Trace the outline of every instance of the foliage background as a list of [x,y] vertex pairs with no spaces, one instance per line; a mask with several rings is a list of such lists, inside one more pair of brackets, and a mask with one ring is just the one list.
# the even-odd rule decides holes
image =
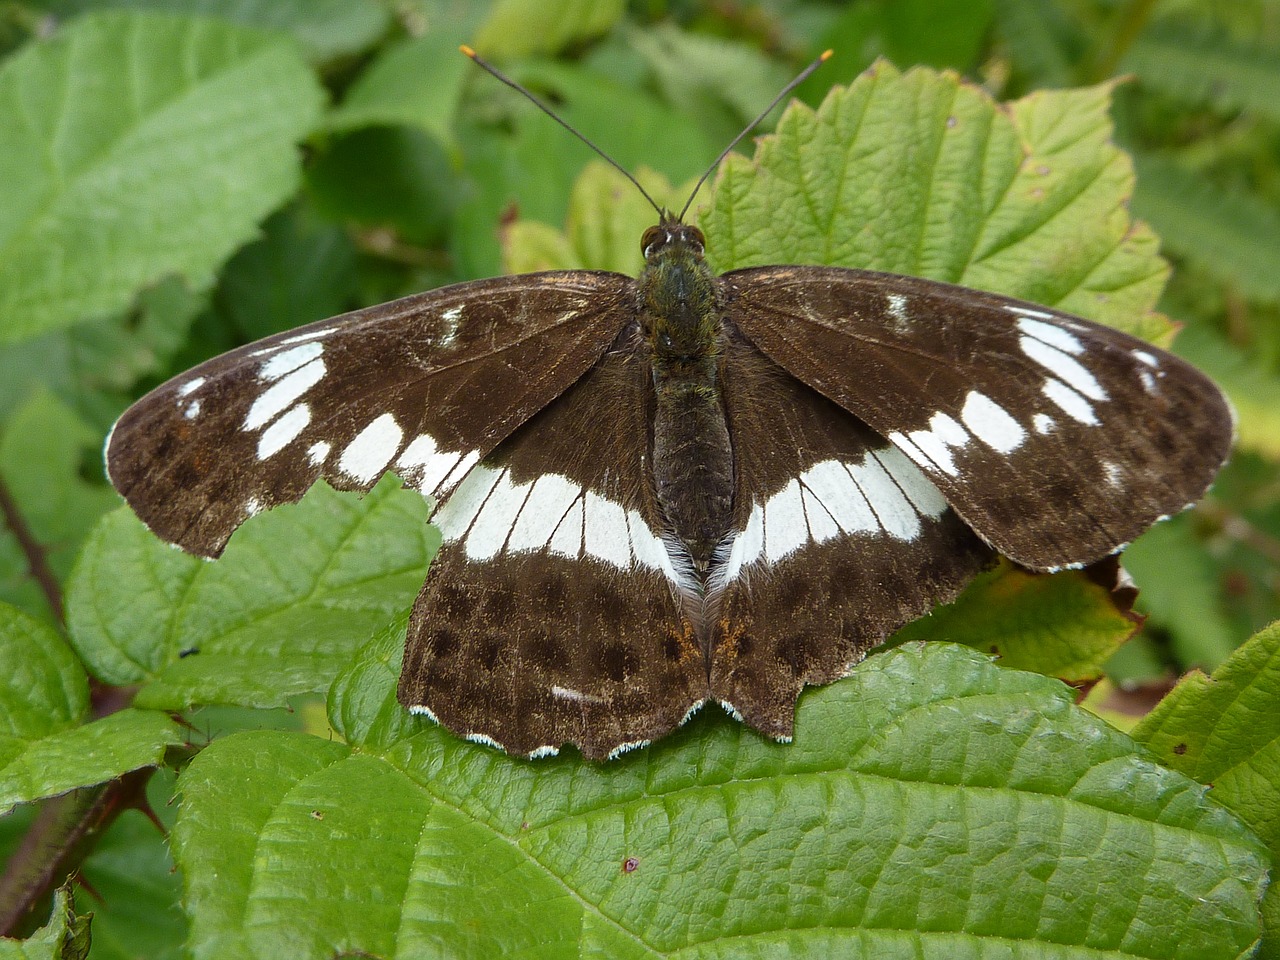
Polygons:
[[[172,62],[157,61],[155,81],[182,83],[201,56],[238,58],[261,70],[261,97],[245,96],[221,119],[262,149],[220,152],[213,141],[187,151],[165,139],[162,122],[130,157],[152,157],[157,167],[103,161],[71,184],[33,184],[20,131],[43,130],[53,142],[81,142],[87,155],[130,125],[129,109],[153,118],[164,105],[135,103],[126,73],[99,89],[76,89],[77,74],[24,74],[0,95],[0,456],[0,599],[31,616],[23,631],[65,630],[65,586],[83,546],[126,539],[99,461],[102,437],[126,403],[173,373],[241,342],[358,306],[560,255],[560,242],[525,225],[564,225],[588,153],[453,52],[466,41],[554,100],[565,116],[630,169],[645,166],[677,184],[690,180],[804,61],[828,46],[838,54],[797,93],[815,106],[831,85],[850,81],[878,58],[955,70],[1002,100],[1127,76],[1114,90],[1115,140],[1133,156],[1138,176],[1131,209],[1155,229],[1174,268],[1160,308],[1184,327],[1173,348],[1216,377],[1240,411],[1239,450],[1203,506],[1154,529],[1127,551],[1126,564],[1140,584],[1147,627],[1114,656],[1093,701],[1112,718],[1141,713],[1189,668],[1217,668],[1244,640],[1280,615],[1280,61],[1280,6],[1259,0],[1106,3],[1093,0],[890,0],[844,4],[783,0],[757,4],[512,2],[469,3],[422,0],[53,0],[0,7],[0,52],[8,63],[85,21],[84,57],[101,63],[127,54],[128,31],[83,17],[104,11],[172,11],[251,28],[232,42],[211,30],[203,48],[175,26]],[[96,907],[94,956],[177,956],[187,933],[166,849],[140,812],[114,817],[83,869],[104,902]],[[206,709],[185,738],[125,710],[138,766],[157,762],[165,748],[242,728],[328,729],[314,699],[289,700],[283,691],[277,712]],[[349,601],[345,580],[265,629],[296,630],[341,609],[338,633],[368,639],[395,609]],[[93,685],[67,699],[66,722],[110,712],[136,680],[95,661]],[[112,200],[176,164],[187,187],[132,220]],[[424,537],[377,574],[386,582],[412,579],[434,544]],[[122,104],[115,131],[63,109],[78,96]],[[0,821],[0,852],[14,851],[36,814],[29,804]],[[165,822],[174,781],[167,771],[142,782]],[[80,274],[73,252],[106,235],[110,254]],[[626,260],[639,236],[601,234],[598,245]],[[50,233],[25,229],[40,202],[57,227]],[[387,505],[387,526],[421,520]],[[279,141],[302,143],[302,161],[270,146]],[[346,649],[336,640],[322,651],[340,662]]]

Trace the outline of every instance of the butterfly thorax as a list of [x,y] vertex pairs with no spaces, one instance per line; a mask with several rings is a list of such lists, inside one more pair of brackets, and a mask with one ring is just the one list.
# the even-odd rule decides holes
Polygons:
[[703,588],[717,547],[723,543],[730,529],[733,494],[733,455],[718,374],[724,339],[716,281],[704,259],[702,234],[695,228],[666,220],[644,234],[646,265],[639,279],[641,327],[652,367],[655,398],[651,461],[656,495],[668,527],[667,533],[684,546]]

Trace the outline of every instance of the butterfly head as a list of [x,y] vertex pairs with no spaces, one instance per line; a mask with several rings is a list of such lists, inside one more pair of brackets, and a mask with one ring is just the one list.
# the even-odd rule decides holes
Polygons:
[[647,264],[653,264],[660,258],[675,255],[691,255],[698,260],[704,256],[705,239],[701,231],[696,227],[685,224],[679,220],[665,214],[660,222],[646,230],[642,238],[642,252]]

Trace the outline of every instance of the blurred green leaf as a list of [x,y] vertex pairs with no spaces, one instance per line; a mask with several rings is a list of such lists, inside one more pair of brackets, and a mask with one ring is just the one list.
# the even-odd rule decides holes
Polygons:
[[1138,190],[1134,200],[1135,213],[1151,223],[1171,249],[1198,263],[1249,296],[1272,303],[1280,302],[1280,274],[1275,265],[1280,262],[1280,212],[1261,198],[1220,190],[1208,179],[1180,166],[1175,160],[1157,155],[1139,155],[1136,159],[1138,174]]
[[1205,544],[1196,537],[1188,515],[1184,514],[1151,528],[1124,550],[1124,564],[1140,588],[1138,608],[1153,615],[1153,624],[1168,632],[1178,663],[1213,668],[1230,655],[1237,643],[1220,601],[1214,563]]
[[1245,111],[1275,121],[1280,120],[1280,63],[1274,49],[1241,46],[1222,34],[1210,34],[1186,24],[1167,21],[1154,24],[1138,36],[1121,65],[1122,71],[1135,73],[1143,85],[1196,106],[1208,104],[1220,111]]
[[78,653],[98,676],[113,684],[142,683],[135,704],[176,711],[198,702],[281,707],[294,694],[324,690],[353,651],[396,613],[408,607],[422,584],[427,563],[439,544],[438,532],[426,525],[427,504],[419,494],[401,490],[390,477],[361,500],[317,484],[302,501],[250,520],[232,539],[219,563],[208,563],[160,543],[124,508],[105,517],[88,539],[67,590],[68,625]]
[[977,62],[987,33],[991,27],[995,12],[995,0],[893,0],[883,5],[886,53],[895,62],[967,70]]
[[625,8],[624,0],[496,0],[483,24],[478,28],[473,46],[485,57],[497,60],[558,52],[576,43],[605,33],[619,20]]
[[[629,759],[593,766],[568,756],[533,764],[429,730],[387,747],[365,739],[359,747],[281,733],[239,734],[217,742],[195,759],[178,783],[184,801],[172,837],[193,919],[191,947],[197,955],[327,957],[340,950],[389,955],[696,956],[959,956],[995,951],[1010,957],[1103,953],[1116,957],[1239,958],[1259,934],[1254,903],[1265,880],[1266,856],[1258,841],[1206,798],[1204,788],[1149,761],[1127,738],[1074,706],[1070,689],[1035,675],[996,668],[973,650],[932,643],[903,648],[802,699],[794,745],[771,744],[722,716],[696,717],[687,730]],[[395,685],[395,638],[383,637],[384,667],[334,690],[335,699],[357,695],[367,715],[347,735],[372,730]]]
[[19,340],[124,308],[140,289],[175,271],[197,288],[209,285],[218,266],[253,234],[256,222],[297,188],[296,142],[314,123],[322,100],[314,79],[289,42],[219,22],[145,14],[104,13],[80,17],[50,40],[34,43],[0,66],[0,341]]
[[928,277],[1045,303],[1149,337],[1167,334],[1169,323],[1152,310],[1168,270],[1156,253],[1156,238],[1127,214],[1134,176],[1126,157],[1110,143],[1109,87],[1035,94],[1005,107],[997,104],[984,92],[951,76],[918,69],[902,74],[883,61],[847,89],[836,87],[816,112],[795,104],[784,113],[775,134],[761,139],[754,160],[731,155],[719,171],[711,204],[700,220],[708,239],[708,256],[719,269],[787,262],[843,265]]

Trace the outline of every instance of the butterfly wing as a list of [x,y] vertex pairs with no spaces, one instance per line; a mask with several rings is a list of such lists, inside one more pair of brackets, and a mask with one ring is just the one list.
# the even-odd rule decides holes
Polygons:
[[109,477],[143,522],[161,537],[190,552],[218,556],[233,531],[252,513],[299,499],[321,476],[339,489],[368,491],[388,469],[425,494],[445,497],[476,462],[587,371],[618,334],[634,281],[616,273],[578,271],[527,275],[460,284],[342,315],[253,343],[210,360],[156,388],[121,415],[106,444]]
[[1001,553],[1031,568],[1044,570],[1087,564],[1118,550],[1157,520],[1183,509],[1203,494],[1229,453],[1234,428],[1230,406],[1210,380],[1182,360],[1126,334],[1048,308],[933,281],[828,267],[768,267],[733,272],[723,276],[729,313],[749,340],[786,370],[861,419],[914,461],[970,526]]
[[754,727],[777,737],[790,737],[796,698],[804,684],[826,684],[843,676],[869,650],[902,625],[955,596],[993,557],[992,552],[958,517],[924,473],[867,425],[777,366],[731,329],[722,388],[735,452],[735,536],[717,587],[721,591],[710,682],[712,695]]
[[433,517],[445,540],[411,616],[398,696],[411,710],[431,715],[455,733],[520,754],[544,755],[571,741],[588,757],[599,759],[671,732],[705,699],[707,673],[703,653],[681,619],[675,598],[681,583],[660,538],[661,523],[648,468],[653,399],[650,369],[639,357],[633,328],[587,374],[484,458]]

